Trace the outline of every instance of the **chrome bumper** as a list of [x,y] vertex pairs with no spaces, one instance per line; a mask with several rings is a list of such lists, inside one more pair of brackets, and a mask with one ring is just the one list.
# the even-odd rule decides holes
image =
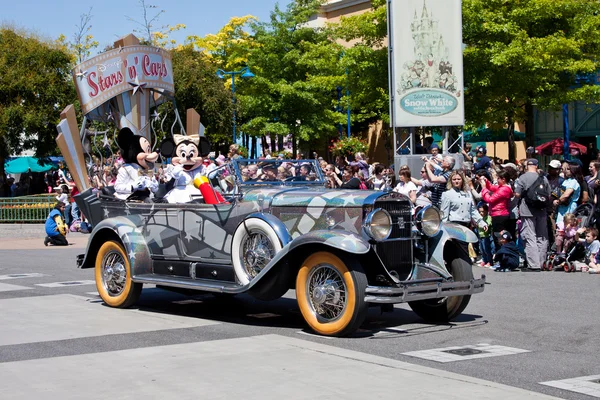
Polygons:
[[371,303],[397,303],[454,296],[469,295],[483,292],[486,280],[486,276],[482,275],[480,279],[473,279],[469,281],[444,281],[440,278],[413,280],[401,282],[398,286],[390,287],[367,286],[366,291],[365,301]]

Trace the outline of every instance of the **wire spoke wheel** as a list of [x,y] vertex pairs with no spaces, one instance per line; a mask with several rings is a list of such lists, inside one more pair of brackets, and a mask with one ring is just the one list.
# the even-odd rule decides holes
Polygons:
[[309,273],[306,297],[310,300],[311,308],[316,315],[320,322],[331,322],[337,320],[345,311],[347,301],[347,290],[342,276],[333,266],[325,264],[320,264]]
[[110,296],[115,297],[120,295],[124,290],[127,278],[127,271],[125,267],[125,261],[119,251],[109,251],[103,258],[102,263],[102,285]]
[[260,272],[271,260],[275,255],[275,249],[273,244],[267,235],[260,231],[251,231],[244,239],[242,243],[242,250],[240,254],[240,261],[250,281],[257,276]]
[[364,300],[367,280],[360,264],[348,257],[340,258],[336,254],[325,251],[320,251],[308,256],[301,265],[296,278],[296,295],[301,314],[311,329],[320,334],[330,336],[343,336],[351,334],[357,330],[365,319],[367,311],[367,304]]
[[126,308],[133,305],[140,296],[143,284],[139,283],[133,282],[132,277],[133,276],[129,260],[122,244],[115,241],[107,241],[101,245],[96,256],[95,273],[96,287],[101,298],[108,306],[120,308]]

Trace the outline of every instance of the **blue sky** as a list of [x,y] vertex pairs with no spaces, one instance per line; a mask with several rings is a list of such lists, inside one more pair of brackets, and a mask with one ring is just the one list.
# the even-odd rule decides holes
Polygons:
[[[100,43],[99,50],[110,44],[120,37],[132,32],[137,26],[125,17],[129,16],[138,21],[142,20],[142,10],[138,0],[106,0],[102,1],[80,0],[0,0],[0,23],[8,23],[38,34],[45,38],[56,39],[61,33],[72,39],[80,20],[80,15],[88,12],[91,6],[93,16],[91,33]],[[254,15],[261,21],[268,21],[270,13],[277,3],[284,10],[291,0],[260,0],[256,1],[238,0],[217,1],[213,0],[147,0],[145,4],[156,5],[158,9],[150,10],[149,15],[153,16],[157,10],[166,10],[160,17],[156,26],[184,23],[188,27],[174,34],[173,38],[182,43],[187,35],[203,36],[209,33],[215,33],[234,16]]]

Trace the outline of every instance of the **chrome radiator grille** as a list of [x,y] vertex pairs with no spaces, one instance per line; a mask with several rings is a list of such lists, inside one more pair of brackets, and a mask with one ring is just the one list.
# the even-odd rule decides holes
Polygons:
[[389,238],[391,239],[400,238],[407,238],[411,236],[412,220],[412,209],[409,200],[399,199],[389,199],[375,202],[374,207],[386,210],[392,218],[392,231]]
[[402,238],[410,238],[412,231],[412,208],[409,200],[393,198],[375,202],[374,207],[384,209],[391,215],[393,224],[392,231],[388,240],[375,245],[375,250],[387,269],[396,272],[400,280],[406,279],[411,272],[413,261],[413,240],[392,240]]

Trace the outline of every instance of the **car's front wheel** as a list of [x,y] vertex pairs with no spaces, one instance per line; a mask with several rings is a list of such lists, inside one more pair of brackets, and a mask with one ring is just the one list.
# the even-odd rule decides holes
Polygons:
[[[439,323],[442,322],[447,322],[457,317],[463,312],[470,300],[471,295],[464,295],[462,296],[451,296],[435,299],[431,299],[409,302],[409,305],[413,311],[426,321]],[[473,278],[472,268],[470,263],[458,255],[454,255],[454,257],[445,261],[455,282],[464,281],[471,281]]]
[[124,248],[121,244],[115,241],[108,241],[100,247],[96,257],[95,270],[95,279],[98,292],[103,301],[109,306],[119,308],[126,308],[134,304],[140,296],[143,284],[132,282],[132,277],[130,263]]
[[296,294],[299,307],[304,319],[315,332],[328,336],[342,336],[347,335],[357,330],[365,319],[367,311],[367,305],[364,300],[367,280],[362,268],[356,263],[346,263],[334,254],[327,252],[319,252],[310,256],[302,263],[296,279]]

